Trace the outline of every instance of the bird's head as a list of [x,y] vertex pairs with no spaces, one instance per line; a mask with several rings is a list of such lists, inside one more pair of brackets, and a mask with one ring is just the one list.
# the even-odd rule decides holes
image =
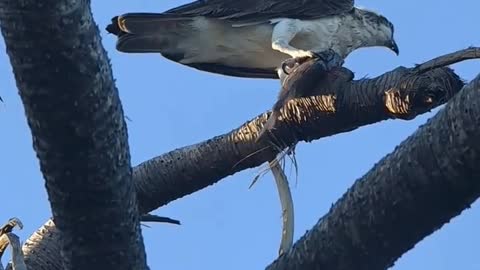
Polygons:
[[394,24],[385,17],[375,12],[369,10],[363,9],[357,9],[357,13],[361,18],[363,22],[365,29],[368,33],[368,46],[379,46],[388,48],[392,51],[397,55],[399,55],[399,49],[394,37]]

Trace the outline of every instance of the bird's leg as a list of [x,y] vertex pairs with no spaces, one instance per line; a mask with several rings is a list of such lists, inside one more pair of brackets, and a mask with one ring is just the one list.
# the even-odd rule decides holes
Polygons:
[[283,83],[286,78],[299,64],[297,60],[299,58],[287,58],[289,59],[284,60],[278,68],[276,69],[278,77],[279,77],[281,85],[283,85]]
[[312,52],[314,56],[310,57],[290,58],[282,62],[280,68],[277,69],[277,73],[278,73],[281,80],[282,84],[287,75],[288,75],[295,69],[307,61],[313,58],[319,59],[323,62],[325,71],[331,70],[333,68],[342,66],[344,63],[344,59],[337,53],[332,49],[328,49],[320,52]]
[[290,19],[284,19],[279,22],[274,26],[272,34],[272,48],[278,51],[289,55],[294,58],[309,57],[314,57],[315,53],[313,52],[295,48],[288,43],[296,36],[296,34],[302,31],[302,28],[298,24],[298,20]]

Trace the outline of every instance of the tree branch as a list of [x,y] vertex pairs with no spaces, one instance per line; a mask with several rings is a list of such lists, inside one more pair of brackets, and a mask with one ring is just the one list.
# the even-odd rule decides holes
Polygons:
[[471,47],[466,49],[455,52],[435,58],[424,63],[416,66],[414,70],[418,73],[423,73],[432,70],[436,68],[442,67],[454,64],[463,61],[472,59],[476,59],[480,58],[480,48],[475,47]]
[[[392,118],[411,119],[445,102],[461,89],[463,84],[457,75],[447,68],[437,68],[421,74],[416,74],[413,68],[401,67],[376,78],[358,80],[345,85],[332,94],[297,100],[289,104],[282,114],[287,120],[282,120],[277,130],[276,136],[281,136],[288,145],[298,139],[311,140],[353,130],[361,126]],[[221,135],[201,143],[175,150],[136,166],[133,171],[133,177],[137,190],[141,212],[145,213],[212,184],[227,176],[244,169],[254,167],[272,159],[276,155],[276,151],[268,146],[253,143],[256,135],[268,117],[269,113],[264,113],[229,133]],[[58,233],[50,220],[47,229],[41,229],[34,234],[35,238],[30,238],[28,246],[24,247],[27,262],[36,263],[38,269],[62,269],[57,267],[43,268],[48,262],[36,260],[44,254],[55,254],[55,248],[58,244]]]
[[63,268],[71,269],[147,269],[146,260],[140,228],[136,195],[131,176],[131,169],[126,126],[123,119],[123,112],[106,53],[101,43],[98,29],[93,20],[90,8],[90,1],[84,0],[43,1],[31,0],[2,0],[0,4],[0,25],[33,138],[34,148],[40,161],[40,166],[45,179],[54,219],[61,236],[62,249],[56,258],[63,256]]
[[[373,79],[364,79],[346,83],[332,93],[325,93],[324,95],[293,100],[282,110],[282,117],[273,133],[275,138],[281,138],[285,145],[291,145],[300,140],[308,141],[352,130],[362,126],[393,118],[411,119],[444,103],[462,88],[463,84],[457,75],[447,68],[440,68],[418,75],[411,69],[401,67]],[[204,142],[175,150],[142,163],[134,168],[133,176],[137,189],[141,212],[147,212],[213,184],[226,177],[242,170],[258,166],[265,162],[273,159],[278,151],[266,142],[262,144],[254,143],[256,136],[270,113],[264,113],[229,133],[215,137]]]

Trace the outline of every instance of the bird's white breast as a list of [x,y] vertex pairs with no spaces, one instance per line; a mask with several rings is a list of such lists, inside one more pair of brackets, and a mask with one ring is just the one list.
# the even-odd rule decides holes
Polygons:
[[323,51],[333,47],[331,46],[338,44],[338,36],[336,35],[342,24],[341,18],[337,16],[333,16],[314,20],[281,19],[284,21],[288,20],[295,25],[298,32],[290,43],[294,47],[304,50],[315,51]]

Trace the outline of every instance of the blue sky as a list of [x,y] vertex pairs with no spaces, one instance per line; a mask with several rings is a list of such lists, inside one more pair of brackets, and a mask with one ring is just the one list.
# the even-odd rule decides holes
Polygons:
[[[126,114],[133,121],[128,123],[130,148],[134,165],[173,149],[198,142],[229,131],[270,108],[274,101],[279,87],[277,81],[232,78],[198,71],[175,63],[153,54],[138,55],[124,54],[115,51],[115,37],[106,35],[103,29],[113,16],[123,13],[139,11],[159,12],[186,2],[170,0],[156,1],[138,0],[115,3],[108,1],[92,1],[95,19],[102,31],[104,44],[110,56]],[[280,236],[281,214],[276,190],[270,174],[264,177],[250,191],[248,187],[259,168],[238,173],[213,186],[169,204],[155,213],[181,219],[183,226],[155,225],[143,230],[149,265],[153,269],[261,269],[276,257]],[[310,229],[351,184],[436,112],[436,110],[410,121],[386,121],[351,132],[299,145],[297,149],[299,168],[298,185],[291,181],[296,215],[296,239]],[[379,11],[390,19],[396,26],[396,39],[400,49],[399,57],[384,49],[374,48],[358,50],[349,56],[345,65],[355,72],[357,77],[378,75],[399,65],[409,66],[438,55],[480,43],[478,32],[480,2],[467,0],[457,2],[428,0],[420,1],[407,0],[403,1],[357,1],[358,5]],[[24,240],[50,216],[50,208],[37,160],[32,148],[31,137],[2,40],[0,44],[0,94],[5,101],[0,106],[0,165],[2,182],[7,182],[11,193],[2,193],[3,199],[11,202],[2,207],[0,223],[13,216],[21,218],[26,228],[18,233]],[[478,254],[480,239],[478,224],[480,217],[480,207],[478,203],[437,232],[420,243],[397,262],[393,270],[435,269],[480,269]],[[471,79],[480,71],[478,63],[472,61],[453,66],[464,79]]]

